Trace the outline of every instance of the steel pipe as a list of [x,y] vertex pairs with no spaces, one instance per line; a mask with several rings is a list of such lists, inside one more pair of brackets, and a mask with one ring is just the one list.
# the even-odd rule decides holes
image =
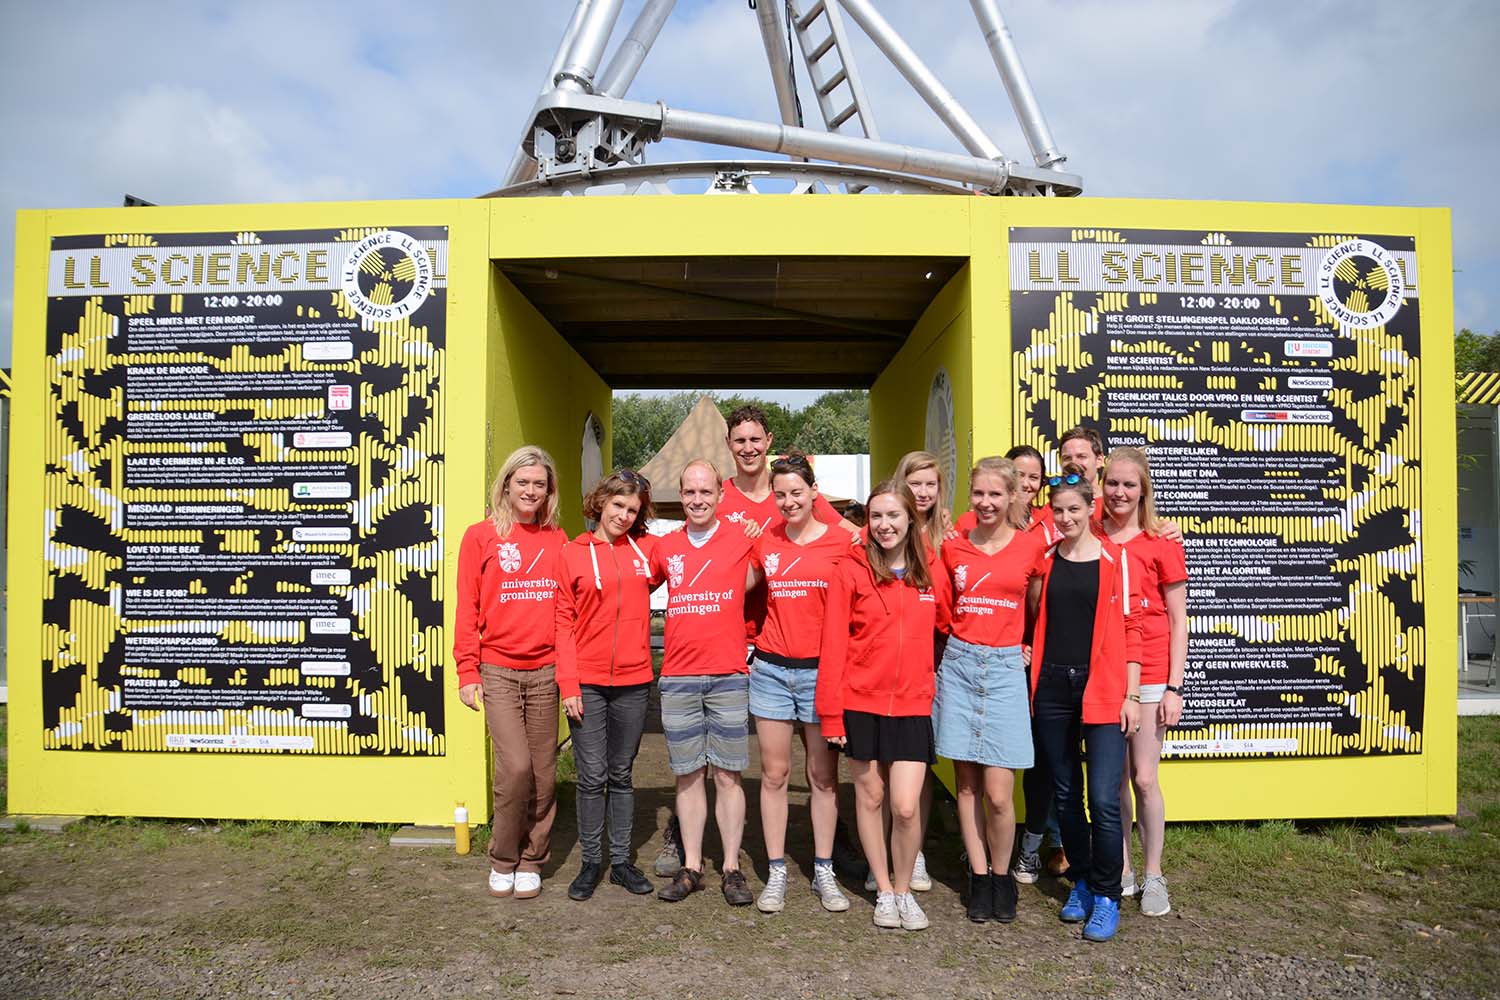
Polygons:
[[971,154],[977,157],[999,160],[1004,158],[1000,149],[983,131],[979,125],[868,0],[837,0]]
[[794,70],[790,60],[790,54],[785,47],[787,27],[781,18],[781,4],[776,0],[765,0],[757,4],[756,10],[782,122],[792,126],[800,126],[799,117],[794,88]]
[[1031,85],[1012,35],[998,7],[996,0],[971,0],[971,5],[1037,165],[1044,168],[1057,169],[1066,159],[1055,142]]
[[576,34],[560,69],[554,74],[552,82],[557,89],[593,92],[596,73],[623,5],[623,0],[593,0],[578,25]]
[[624,97],[666,21],[672,13],[676,0],[647,0],[628,33],[622,41],[599,78],[596,88],[596,92],[613,97]]
[[799,156],[812,157],[882,169],[951,179],[990,190],[1002,190],[1011,173],[1005,161],[921,149],[905,145],[790,126],[765,123],[705,113],[679,110],[661,105],[660,110],[661,138],[676,138]]
[[[578,0],[561,40],[552,60],[539,93],[544,94],[553,89],[553,83],[576,39],[579,27],[596,0]],[[530,181],[536,174],[536,162],[519,143],[516,152],[505,173],[504,186]],[[522,144],[528,135],[522,134]]]

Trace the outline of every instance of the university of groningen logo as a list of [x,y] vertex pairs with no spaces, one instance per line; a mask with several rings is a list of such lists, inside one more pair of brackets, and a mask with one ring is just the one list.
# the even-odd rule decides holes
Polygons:
[[1331,248],[1318,266],[1318,295],[1328,311],[1342,326],[1367,329],[1383,326],[1391,320],[1403,304],[1405,281],[1400,267],[1393,254],[1380,245],[1364,239],[1350,239]]
[[367,320],[392,321],[407,318],[420,307],[432,290],[432,263],[425,249],[419,241],[401,232],[386,230],[369,235],[357,243],[346,260],[341,273],[341,287],[352,308]]

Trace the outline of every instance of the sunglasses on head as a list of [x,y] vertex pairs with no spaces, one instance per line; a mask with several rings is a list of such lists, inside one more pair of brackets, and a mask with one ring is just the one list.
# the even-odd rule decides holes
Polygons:
[[1062,485],[1076,485],[1080,483],[1084,480],[1083,476],[1077,473],[1071,473],[1073,474],[1049,476],[1047,481],[1050,487],[1058,487]]
[[624,481],[630,484],[642,486],[649,491],[651,487],[649,479],[640,473],[630,469],[624,469],[619,471],[618,476]]

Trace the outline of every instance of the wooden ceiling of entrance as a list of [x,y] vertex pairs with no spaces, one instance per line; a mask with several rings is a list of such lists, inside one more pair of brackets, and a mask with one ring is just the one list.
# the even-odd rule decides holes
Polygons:
[[894,356],[930,301],[965,262],[956,258],[876,257],[694,257],[686,258],[591,258],[500,261],[496,264],[558,332],[613,388],[867,387]]

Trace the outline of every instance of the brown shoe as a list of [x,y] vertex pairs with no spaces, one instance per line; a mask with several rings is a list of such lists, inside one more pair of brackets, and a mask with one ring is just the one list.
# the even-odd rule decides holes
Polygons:
[[1069,868],[1068,860],[1063,849],[1059,847],[1052,850],[1046,862],[1046,868],[1049,874],[1055,878],[1060,878]]
[[742,872],[738,869],[723,871],[722,882],[722,890],[725,900],[732,906],[747,906],[753,901],[753,895]]
[[703,872],[684,867],[678,869],[671,882],[657,891],[658,898],[670,902],[676,902],[686,899],[690,894],[703,890]]

